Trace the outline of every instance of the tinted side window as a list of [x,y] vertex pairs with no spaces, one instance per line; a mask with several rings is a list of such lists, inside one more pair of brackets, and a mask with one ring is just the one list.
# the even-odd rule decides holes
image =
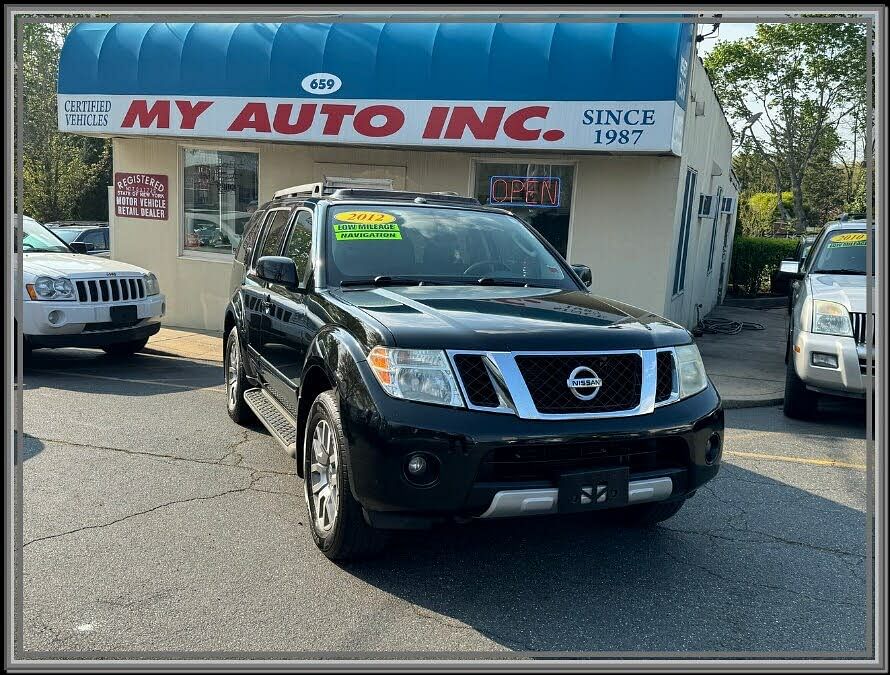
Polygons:
[[300,211],[296,218],[288,241],[285,248],[283,255],[292,258],[297,265],[297,279],[303,279],[309,262],[312,237],[312,214],[307,211]]
[[235,259],[239,262],[244,263],[250,256],[256,244],[257,238],[260,232],[263,219],[264,211],[256,211],[245,227],[243,236],[235,253]]
[[281,209],[270,212],[269,223],[266,229],[266,234],[257,258],[265,256],[274,256],[278,255],[282,241],[291,212],[290,209]]
[[104,232],[99,230],[87,231],[82,238],[82,241],[86,243],[95,245],[96,249],[101,250],[107,249],[107,245],[105,241]]

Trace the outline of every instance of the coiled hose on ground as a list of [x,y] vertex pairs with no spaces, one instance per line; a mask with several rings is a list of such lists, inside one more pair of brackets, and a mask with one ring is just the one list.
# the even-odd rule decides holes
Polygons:
[[706,333],[730,335],[734,335],[739,333],[743,330],[763,330],[766,328],[762,324],[754,322],[738,321],[721,317],[708,317],[701,320],[700,313],[701,304],[697,304],[696,309],[697,323],[692,332],[694,336],[698,337]]

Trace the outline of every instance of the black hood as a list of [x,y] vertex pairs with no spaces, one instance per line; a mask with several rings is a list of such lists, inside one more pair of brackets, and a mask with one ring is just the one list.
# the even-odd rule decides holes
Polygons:
[[560,289],[462,286],[413,286],[357,290],[334,290],[336,297],[362,310],[385,326],[392,334],[398,347],[460,349],[503,351],[543,350],[552,351],[590,351],[606,349],[645,349],[691,343],[691,335],[679,325],[641,309],[579,291],[568,291]]

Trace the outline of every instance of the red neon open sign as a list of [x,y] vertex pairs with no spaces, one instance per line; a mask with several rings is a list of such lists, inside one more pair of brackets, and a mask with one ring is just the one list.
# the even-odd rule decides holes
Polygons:
[[492,176],[490,180],[489,203],[504,206],[523,206],[533,208],[555,208],[560,206],[560,177],[528,177],[506,176]]

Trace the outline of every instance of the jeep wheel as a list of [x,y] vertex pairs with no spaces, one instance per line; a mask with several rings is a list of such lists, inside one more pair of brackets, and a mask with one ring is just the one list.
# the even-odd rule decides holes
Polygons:
[[255,416],[244,400],[244,394],[247,384],[242,363],[242,358],[238,336],[237,327],[233,327],[227,336],[224,354],[224,370],[226,378],[227,412],[232,420],[239,424],[244,425],[254,420]]
[[615,511],[615,520],[620,524],[627,527],[651,527],[674,516],[682,508],[686,501],[685,499],[666,502],[657,502],[628,506]]
[[817,394],[808,390],[805,384],[796,374],[793,359],[789,358],[786,368],[786,374],[783,407],[784,414],[788,417],[798,419],[806,419],[812,416],[817,407]]
[[382,551],[386,535],[367,524],[359,504],[352,495],[346,458],[347,443],[342,430],[339,404],[334,392],[330,390],[319,394],[310,410],[305,433],[304,468],[306,499],[309,512],[309,523],[313,538],[319,549],[331,560],[344,560],[364,557]]
[[142,339],[117,343],[108,345],[102,348],[108,355],[115,357],[128,357],[133,355],[142,350],[148,342],[148,337]]

